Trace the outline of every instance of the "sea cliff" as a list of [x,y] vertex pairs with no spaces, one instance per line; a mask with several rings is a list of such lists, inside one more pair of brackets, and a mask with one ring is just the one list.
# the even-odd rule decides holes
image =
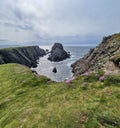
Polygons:
[[109,72],[114,73],[119,71],[120,69],[120,33],[117,33],[119,34],[115,34],[107,37],[104,37],[101,43],[95,48],[90,50],[89,53],[82,58],[78,60],[73,64],[72,65],[73,69],[73,73],[76,75],[79,75],[89,71],[95,71],[102,70],[106,72]]
[[29,67],[35,67],[37,63],[37,59],[40,57],[41,57],[46,54],[44,50],[39,48],[39,46],[28,46],[24,47],[20,47],[10,48],[0,49],[0,64],[13,63],[17,63],[25,65]]

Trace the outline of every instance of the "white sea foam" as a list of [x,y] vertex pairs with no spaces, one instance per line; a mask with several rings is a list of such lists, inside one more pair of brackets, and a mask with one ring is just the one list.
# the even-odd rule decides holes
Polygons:
[[[71,55],[71,57],[63,61],[59,62],[52,62],[47,59],[48,57],[48,55],[45,56],[39,59],[39,63],[37,67],[38,68],[33,69],[36,70],[38,74],[46,76],[51,79],[58,82],[64,81],[64,80],[69,78],[73,76],[71,75],[73,75],[71,71],[72,71],[71,64],[75,62],[77,60],[83,56],[88,52],[90,48],[86,47],[66,47],[66,50],[69,51],[70,51]],[[49,49],[50,51],[51,46],[43,46],[41,47],[40,45],[40,48]],[[57,69],[57,73],[53,73],[52,71],[55,66]]]

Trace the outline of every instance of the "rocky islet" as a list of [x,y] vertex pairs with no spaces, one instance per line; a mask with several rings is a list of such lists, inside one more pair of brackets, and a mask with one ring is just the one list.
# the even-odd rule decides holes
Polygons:
[[70,57],[70,53],[66,52],[63,47],[61,43],[55,43],[52,48],[52,49],[48,58],[48,60],[53,61],[61,61]]

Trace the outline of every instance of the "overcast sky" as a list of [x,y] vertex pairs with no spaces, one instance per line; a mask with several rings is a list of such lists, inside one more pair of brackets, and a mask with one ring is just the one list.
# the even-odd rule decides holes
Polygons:
[[16,42],[22,42],[39,41],[42,43],[53,41],[62,41],[62,42],[66,41],[70,42],[74,41],[79,44],[87,43],[89,42],[95,44],[96,44],[99,39],[105,35],[107,35],[118,32],[120,31],[120,0],[0,0],[0,39],[3,40],[8,40]]

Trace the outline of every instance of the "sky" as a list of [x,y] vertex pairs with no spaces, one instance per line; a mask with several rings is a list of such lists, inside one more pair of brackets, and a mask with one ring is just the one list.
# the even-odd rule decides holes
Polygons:
[[42,45],[50,44],[54,42],[61,42],[65,44],[88,45],[97,45],[101,41],[103,36],[106,36],[111,34],[120,32],[120,6],[120,0],[0,0],[0,44],[4,43],[9,44],[14,43],[12,44],[20,43],[33,44],[37,42],[38,43]]

